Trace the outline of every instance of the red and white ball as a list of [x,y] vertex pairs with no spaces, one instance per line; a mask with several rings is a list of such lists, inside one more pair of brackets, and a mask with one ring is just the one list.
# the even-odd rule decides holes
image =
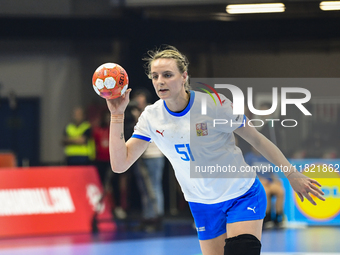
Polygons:
[[93,87],[96,93],[100,96],[107,99],[114,99],[119,97],[124,94],[124,93],[128,87],[128,77],[127,73],[124,68],[117,64],[113,63],[105,63],[98,67],[95,71],[93,75],[92,80]]

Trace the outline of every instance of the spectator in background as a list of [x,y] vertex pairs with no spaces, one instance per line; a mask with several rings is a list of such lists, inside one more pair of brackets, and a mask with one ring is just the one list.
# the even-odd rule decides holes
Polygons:
[[109,130],[110,118],[110,114],[109,112],[105,112],[103,111],[100,118],[99,125],[99,126],[93,128],[93,136],[95,143],[96,151],[96,155],[95,162],[101,182],[102,182],[103,186],[105,185],[105,181],[110,169],[111,169],[110,165],[109,150]]
[[325,150],[322,156],[323,159],[335,159],[339,157],[337,156],[338,154],[337,150],[334,148],[329,148],[325,149]]
[[99,126],[93,128],[93,137],[95,142],[96,148],[96,158],[95,162],[102,184],[104,188],[104,197],[107,193],[111,193],[112,197],[114,200],[113,206],[114,210],[114,215],[119,219],[125,219],[127,216],[126,211],[127,201],[127,173],[119,174],[114,173],[111,169],[110,163],[109,150],[109,134],[110,116],[110,112],[106,111],[103,111],[100,117]]
[[94,158],[95,152],[94,142],[92,141],[91,126],[89,122],[85,120],[85,116],[83,108],[79,107],[75,107],[73,111],[73,118],[72,122],[67,125],[64,131],[62,142],[64,146],[64,152],[66,157],[66,161],[67,165],[89,165]]
[[[164,214],[164,199],[162,181],[163,172],[165,159],[163,154],[154,143],[150,143],[148,147],[138,162],[139,164],[135,171],[137,179],[137,183],[141,196],[143,215],[143,219],[141,223],[136,229],[148,232],[152,232],[161,229],[162,225],[162,218]],[[132,101],[135,102],[139,110],[139,116],[144,110],[148,103],[150,96],[148,90],[137,90],[133,96]]]

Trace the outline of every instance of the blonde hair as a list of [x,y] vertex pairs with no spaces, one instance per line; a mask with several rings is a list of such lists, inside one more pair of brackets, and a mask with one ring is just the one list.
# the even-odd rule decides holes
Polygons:
[[[159,48],[154,50],[149,50],[147,53],[147,57],[143,58],[144,61],[146,61],[145,67],[147,76],[151,79],[152,79],[151,72],[151,66],[153,61],[157,59],[163,58],[174,59],[178,68],[180,73],[188,72],[189,61],[188,60],[185,55],[184,55],[180,52],[173,46],[168,45],[163,47],[163,49]],[[187,92],[189,92],[191,88],[189,84],[189,79],[187,78],[185,82],[184,87]]]

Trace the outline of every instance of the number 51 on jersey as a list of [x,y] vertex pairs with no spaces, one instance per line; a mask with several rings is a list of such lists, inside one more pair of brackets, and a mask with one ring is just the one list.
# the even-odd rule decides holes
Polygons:
[[175,148],[178,154],[180,154],[182,160],[187,161],[195,161],[195,160],[191,152],[190,145],[191,144],[175,144]]

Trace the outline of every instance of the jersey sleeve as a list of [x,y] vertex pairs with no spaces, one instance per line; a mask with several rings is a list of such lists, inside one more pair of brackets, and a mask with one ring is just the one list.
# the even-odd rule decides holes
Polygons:
[[246,120],[246,116],[243,114],[233,114],[233,105],[231,101],[223,95],[219,93],[221,100],[222,104],[221,107],[217,107],[217,109],[215,119],[215,127],[219,129],[220,131],[230,133],[239,128],[244,126]]
[[134,131],[132,135],[132,138],[136,138],[144,140],[148,142],[152,142],[149,130],[149,126],[147,116],[147,111],[143,111],[139,118],[138,117],[138,121],[134,128]]

